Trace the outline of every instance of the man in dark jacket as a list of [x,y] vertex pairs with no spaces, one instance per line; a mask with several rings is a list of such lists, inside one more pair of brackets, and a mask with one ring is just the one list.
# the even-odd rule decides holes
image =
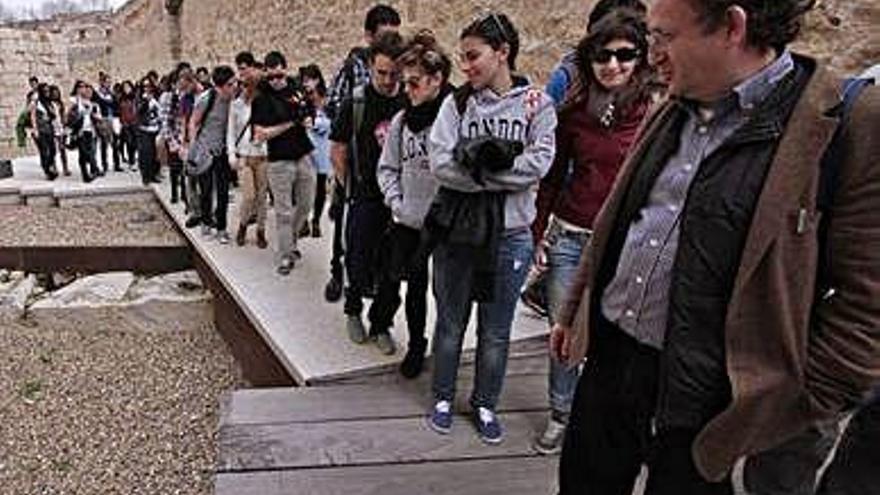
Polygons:
[[[738,458],[770,448],[801,432],[814,422],[855,406],[880,378],[880,170],[874,164],[880,150],[880,96],[874,88],[865,89],[843,126],[833,204],[824,212],[817,207],[821,157],[840,123],[839,84],[815,60],[786,51],[813,0],[656,0],[648,13],[652,58],[662,79],[669,81],[671,98],[651,117],[601,212],[570,296],[551,335],[551,351],[574,366],[589,354],[576,394],[560,465],[560,493],[629,494],[643,462],[649,465],[648,494],[732,494],[729,471]],[[828,246],[827,264],[820,271],[819,246]]]

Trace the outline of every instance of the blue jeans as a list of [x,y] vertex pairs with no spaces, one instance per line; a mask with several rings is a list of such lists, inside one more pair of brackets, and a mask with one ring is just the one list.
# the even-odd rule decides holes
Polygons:
[[[545,238],[547,245],[548,270],[546,274],[546,281],[550,323],[554,323],[555,319],[565,302],[576,275],[582,251],[590,237],[590,233],[576,233],[562,230],[557,222],[552,222]],[[579,376],[579,367],[570,368],[550,356],[549,393],[550,408],[556,413],[569,414]]]
[[[525,280],[533,252],[531,233],[527,230],[504,233],[498,247],[494,285],[494,299],[490,302],[478,302],[477,344],[475,381],[470,401],[473,408],[482,407],[495,410],[501,392],[506,371],[510,333],[521,288]],[[440,244],[433,253],[434,272],[433,287],[437,305],[437,318],[433,341],[434,363],[433,392],[435,400],[453,401],[463,339],[472,309],[471,289],[474,283],[475,267],[469,255],[447,244]]]

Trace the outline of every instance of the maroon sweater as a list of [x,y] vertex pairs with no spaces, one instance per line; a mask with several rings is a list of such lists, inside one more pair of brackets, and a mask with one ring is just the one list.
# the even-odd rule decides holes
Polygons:
[[609,129],[603,128],[596,117],[590,115],[586,101],[582,101],[560,114],[557,130],[557,148],[554,162],[550,170],[541,182],[537,200],[537,215],[532,228],[536,241],[542,239],[550,213],[563,220],[580,227],[591,228],[594,220],[611,189],[622,163],[635,139],[640,125],[649,107],[647,102],[635,105]]

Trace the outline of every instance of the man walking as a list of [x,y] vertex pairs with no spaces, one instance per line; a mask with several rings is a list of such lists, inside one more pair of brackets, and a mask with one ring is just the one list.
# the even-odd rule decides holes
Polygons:
[[[363,297],[372,289],[377,252],[381,238],[391,218],[391,212],[384,202],[384,197],[377,181],[377,167],[393,116],[404,107],[405,97],[400,87],[399,74],[394,60],[404,51],[402,36],[395,32],[388,32],[379,37],[370,47],[370,83],[355,89],[352,97],[344,102],[331,130],[331,155],[336,179],[339,183],[348,184],[348,213],[345,231],[346,248],[345,263],[348,282],[345,292],[345,311],[349,336],[354,343],[365,343],[367,336],[361,316],[363,308]],[[395,345],[387,329],[374,329],[374,336],[378,347],[386,354],[393,354]]]
[[[330,86],[324,111],[332,122],[336,119],[343,101],[352,97],[353,89],[370,83],[369,58],[369,50],[364,47],[354,47],[334,77]],[[325,299],[330,302],[337,302],[342,296],[344,280],[343,253],[343,224],[346,196],[345,185],[334,180],[332,195],[332,203],[329,213],[334,222],[333,249],[331,264],[331,277],[325,288]],[[364,25],[364,39],[369,47],[384,32],[397,32],[401,22],[399,14],[394,8],[383,4],[377,4],[367,12]]]
[[277,271],[280,275],[289,275],[300,255],[297,246],[297,236],[302,225],[308,218],[313,202],[316,178],[310,155],[314,148],[307,134],[304,121],[313,115],[313,110],[300,84],[288,75],[286,58],[279,52],[271,52],[265,58],[265,80],[258,89],[258,93],[252,104],[252,122],[255,143],[268,142],[268,181],[273,194],[278,239],[276,255]]
[[[880,170],[874,165],[880,149],[880,93],[867,88],[841,124],[838,84],[817,61],[788,51],[813,0],[655,0],[648,13],[652,58],[662,79],[669,81],[671,98],[651,117],[597,220],[591,244],[583,256],[575,284],[551,336],[552,351],[573,366],[589,355],[577,390],[560,463],[560,493],[629,494],[643,462],[649,466],[648,494],[732,494],[729,471],[738,458],[773,447],[807,428],[814,421],[855,406],[880,376],[880,181]],[[821,209],[817,200],[822,174],[821,159],[839,124],[843,126],[831,207]]]

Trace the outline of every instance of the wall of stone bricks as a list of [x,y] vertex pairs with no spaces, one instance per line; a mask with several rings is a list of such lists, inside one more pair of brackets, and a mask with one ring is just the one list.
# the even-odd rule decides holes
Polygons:
[[[183,59],[205,66],[231,62],[236,52],[248,49],[259,55],[276,48],[286,54],[292,66],[318,62],[329,79],[350,47],[362,44],[364,14],[375,0],[184,0],[180,17],[174,18],[164,10],[164,0],[131,0],[112,14],[76,16],[25,30],[0,30],[0,131],[0,156],[7,156],[18,103],[30,72],[63,82],[66,87],[77,77],[95,82],[98,70],[106,70],[117,78],[136,79],[152,68],[164,73],[173,66],[171,48],[175,41]],[[519,64],[522,73],[541,83],[560,56],[583,34],[586,13],[596,0],[454,0],[443,2],[431,0],[389,0],[402,14],[404,32],[430,27],[450,53],[454,54],[460,29],[481,13],[492,9],[508,13],[521,32],[522,46]],[[819,0],[817,9],[809,16],[804,35],[796,48],[818,56],[840,74],[850,74],[880,59],[880,0]]]
[[[334,70],[350,47],[362,41],[364,14],[375,0],[331,0],[320,2],[297,0],[184,0],[180,20],[183,58],[199,65],[227,64],[238,50],[247,49],[260,54],[276,48],[285,53],[293,66],[316,62],[328,73]],[[480,13],[492,9],[508,13],[522,33],[521,71],[536,81],[542,81],[562,53],[583,34],[586,13],[595,0],[455,0],[443,2],[432,0],[389,0],[402,14],[405,32],[427,27],[435,31],[449,51],[454,51],[460,29]],[[835,72],[848,74],[880,60],[880,3],[876,0],[820,0],[808,19],[804,35],[796,47],[830,63]],[[163,0],[132,0],[115,16],[110,66],[126,77],[141,74],[148,68],[166,70],[171,64],[168,46],[171,19],[162,9]]]
[[[199,65],[228,64],[237,52],[245,49],[261,55],[272,49],[280,49],[294,66],[318,62],[328,77],[351,47],[362,44],[364,12],[376,2],[369,0],[340,0],[325,2],[294,0],[184,0],[181,17],[183,58]],[[495,1],[458,0],[451,2],[439,2],[428,0],[389,1],[402,13],[405,32],[428,27],[438,35],[448,51],[453,52],[461,28],[480,13],[494,8],[510,14],[522,34],[521,64],[521,72],[542,81],[566,47],[575,42],[585,27],[585,13],[594,0],[517,0]],[[167,48],[170,17],[163,13],[158,0],[133,0],[117,15],[112,40],[111,64],[118,73],[127,77],[140,76],[148,67],[166,71],[171,64]]]
[[[147,70],[154,69],[164,72],[170,69],[172,64],[169,46],[169,31],[172,18],[164,11],[163,0],[132,0],[125,4],[114,16],[111,40],[111,50],[108,56],[115,77],[134,80],[146,73]],[[227,3],[227,0],[213,2],[209,0],[209,3]]]
[[[0,28],[0,158],[16,156],[21,153],[17,146],[15,136],[15,127],[19,114],[26,106],[26,95],[28,91],[28,79],[32,74],[43,80],[61,82],[65,87],[70,80],[67,59],[66,44],[60,35],[50,33],[4,28]],[[32,144],[28,143],[28,152],[35,152]]]

